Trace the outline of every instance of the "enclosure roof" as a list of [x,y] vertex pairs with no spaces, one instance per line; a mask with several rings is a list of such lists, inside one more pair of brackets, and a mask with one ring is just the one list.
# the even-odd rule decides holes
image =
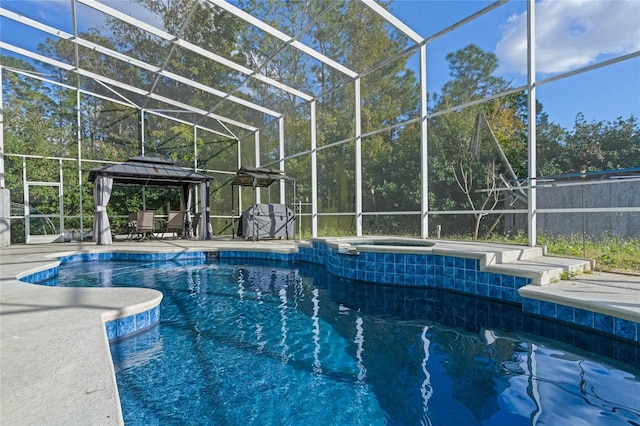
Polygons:
[[[322,75],[332,80],[339,87],[394,59],[406,46],[415,49],[426,40],[398,19],[384,7],[371,0],[347,2],[317,2],[311,14],[293,26],[276,12],[289,3],[272,2],[272,15],[260,15],[260,7],[242,9],[236,1],[216,0],[154,2],[163,5],[160,10],[143,1],[73,0],[59,3],[54,17],[44,6],[47,2],[3,2],[0,8],[0,24],[20,31],[3,31],[0,52],[26,60],[34,69],[7,68],[17,73],[100,99],[180,122],[195,124],[212,133],[236,139],[256,132],[271,120],[283,117],[294,107],[322,97],[324,84],[311,78],[312,72],[306,72],[308,80],[271,72],[271,65],[295,56],[308,66],[323,69]],[[352,6],[354,14],[385,26],[390,37],[406,40],[393,52],[381,51],[376,59],[361,65],[347,59],[352,55],[337,49],[322,49],[315,37],[317,31],[342,33],[349,15],[347,6]],[[244,33],[229,52],[219,40],[226,25]],[[201,63],[221,77],[212,79],[205,73],[193,71],[193,65]],[[45,49],[48,44],[58,47]]]
[[114,183],[121,184],[131,184],[157,186],[179,186],[197,184],[209,181],[213,179],[213,177],[176,166],[172,161],[156,157],[151,157],[139,156],[130,159],[123,163],[96,168],[90,170],[88,179],[91,183],[99,176],[108,176],[114,178]]
[[294,179],[286,175],[283,171],[265,168],[258,168],[242,167],[237,172],[237,176],[232,180],[232,185],[239,186],[246,186],[267,187],[276,181],[285,180],[293,181]]

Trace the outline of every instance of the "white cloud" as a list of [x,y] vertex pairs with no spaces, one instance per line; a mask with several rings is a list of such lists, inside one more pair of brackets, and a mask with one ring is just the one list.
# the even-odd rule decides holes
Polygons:
[[[543,74],[559,73],[568,71],[591,64],[607,55],[619,55],[640,50],[640,0],[543,0],[536,3],[536,71]],[[526,75],[526,33],[526,12],[518,15],[512,15],[503,29],[502,39],[498,42],[495,51],[501,62],[500,72],[515,72]]]
[[162,18],[157,14],[145,8],[143,4],[130,0],[125,1],[121,0],[101,0],[102,3],[130,16],[159,28],[163,28]]
[[[72,23],[72,15],[71,2],[67,0],[0,0],[1,3],[10,10],[67,32],[73,32]],[[92,9],[77,3],[76,9],[78,25],[82,29],[103,24],[106,20]]]
[[52,16],[61,17],[70,17],[71,9],[70,2],[66,1],[58,0],[38,1],[32,0],[29,2],[22,3],[29,9],[37,11],[37,20],[45,21]]
[[[43,22],[59,27],[61,22],[65,23],[66,27],[70,27],[72,18],[70,0],[0,0],[0,3],[11,5],[10,9]],[[99,0],[102,4],[110,7],[137,19],[141,20],[152,25],[162,28],[163,24],[161,18],[156,14],[148,10],[141,4],[132,0]],[[81,31],[91,28],[103,26],[107,21],[107,15],[81,3],[76,3],[76,9],[78,25]]]

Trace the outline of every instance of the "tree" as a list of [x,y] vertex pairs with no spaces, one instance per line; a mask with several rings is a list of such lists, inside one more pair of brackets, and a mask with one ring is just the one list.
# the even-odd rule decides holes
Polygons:
[[566,159],[563,153],[562,143],[567,137],[568,132],[560,126],[554,123],[550,122],[547,114],[543,113],[537,123],[537,131],[536,135],[537,143],[537,164],[538,168],[537,173],[538,177],[551,176],[559,174],[567,168],[563,163]]
[[[475,224],[467,229],[472,231],[474,238],[478,238],[482,219],[488,215],[482,211],[492,210],[503,201],[505,192],[499,191],[501,176],[515,186],[510,169],[515,171],[517,177],[526,176],[526,116],[523,112],[523,94],[506,96],[488,101],[478,106],[470,106],[435,117],[430,123],[429,168],[435,178],[431,187],[436,192],[432,209],[471,208],[474,212]],[[442,93],[433,97],[435,111],[448,109],[503,92],[511,86],[507,81],[493,75],[499,63],[495,54],[482,51],[478,46],[471,44],[462,49],[447,55],[452,79],[443,86]],[[465,232],[459,220],[448,225]],[[496,222],[487,228],[490,233],[496,226]],[[501,150],[508,161],[501,161]]]
[[[73,126],[60,125],[61,116],[58,100],[59,93],[51,85],[13,73],[8,72],[3,74],[4,126],[4,151],[9,154],[16,154],[38,156],[68,156],[69,152],[64,142]],[[58,181],[58,168],[56,163],[51,160],[27,158],[27,181],[53,182]],[[22,160],[14,157],[7,157],[6,162],[6,186],[12,190],[11,197],[14,202],[23,203]],[[35,188],[30,194],[32,198],[32,205],[41,207],[43,213],[50,213],[44,200],[46,191]],[[35,71],[29,64],[11,57],[2,56],[3,65],[31,71]],[[39,196],[44,197],[40,201]]]
[[578,114],[574,122],[574,128],[570,130],[564,129],[554,123],[550,123],[546,114],[538,125],[537,141],[538,149],[538,161],[540,176],[549,176],[576,173],[582,170],[591,171],[611,170],[637,167],[640,156],[640,126],[636,117],[632,116],[626,119],[620,117],[614,121],[596,121],[588,122],[582,114]]
[[[362,72],[376,65],[391,52],[401,52],[406,45],[406,39],[387,30],[385,21],[359,2],[348,2],[338,7],[326,2],[269,2],[247,1],[242,3],[242,8],[286,33],[295,36],[303,30],[310,37],[304,41],[326,56],[357,72]],[[255,65],[262,65],[261,72],[293,87],[317,96],[317,142],[319,147],[354,137],[355,88],[353,82],[340,72],[291,47],[283,47],[258,31],[246,33],[247,51],[258,52],[253,58]],[[403,131],[395,130],[368,137],[363,142],[364,168],[363,172],[365,209],[379,210],[391,205],[400,210],[416,209],[416,198],[407,194],[419,194],[419,159],[415,155],[418,138],[410,140],[402,136]],[[366,132],[401,122],[418,110],[419,98],[415,76],[406,66],[407,58],[403,57],[363,77],[361,81],[361,109],[362,131]],[[318,151],[319,203],[321,212],[342,212],[355,210],[355,164],[354,143],[348,142]],[[295,111],[287,115],[286,134],[293,140],[285,142],[288,155],[309,150],[309,109],[298,107],[295,100],[254,83],[251,88],[262,98],[276,104],[279,111]],[[293,176],[308,176],[310,156],[300,156],[287,161],[287,172]],[[328,227],[356,230],[351,216],[346,224],[343,217],[336,216],[332,223],[330,218],[324,218]],[[303,198],[310,196],[310,186],[301,178],[298,195]],[[398,167],[400,157],[406,158],[405,169],[412,178],[407,179],[403,169]],[[313,16],[323,16],[319,21],[311,22]],[[407,131],[415,138],[415,127]]]
[[640,156],[640,128],[636,118],[632,116],[625,120],[620,117],[615,122],[599,121],[587,122],[582,114],[578,114],[575,121],[573,132],[566,136],[566,144],[569,148],[572,161],[569,166],[571,171],[593,171],[622,168],[637,167]]

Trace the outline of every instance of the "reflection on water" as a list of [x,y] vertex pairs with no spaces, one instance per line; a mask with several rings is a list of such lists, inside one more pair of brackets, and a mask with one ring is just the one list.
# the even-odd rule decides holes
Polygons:
[[429,350],[430,342],[427,337],[428,326],[424,326],[421,337],[423,344],[424,357],[421,365],[424,376],[424,380],[421,387],[421,393],[423,401],[423,420],[420,424],[431,424],[430,420],[428,416],[428,406],[429,400],[433,392],[430,382],[430,374],[427,368],[427,362],[429,358]]
[[[522,315],[517,306],[430,289],[386,287],[333,278],[323,269],[255,262],[228,264],[196,262],[136,265],[136,279],[129,263],[89,263],[61,269],[59,282],[69,285],[99,284],[99,276],[106,276],[114,286],[147,284],[164,292],[160,327],[112,346],[126,424],[327,424],[422,424],[426,425],[475,424],[577,424],[589,418],[589,424],[640,424],[637,346]],[[604,354],[615,353],[619,361],[599,357],[594,351]]]
[[116,345],[112,345],[112,356],[116,369],[116,374],[124,370],[142,367],[148,364],[153,360],[161,357],[164,349],[160,332],[159,327],[154,327],[149,330],[122,340]]

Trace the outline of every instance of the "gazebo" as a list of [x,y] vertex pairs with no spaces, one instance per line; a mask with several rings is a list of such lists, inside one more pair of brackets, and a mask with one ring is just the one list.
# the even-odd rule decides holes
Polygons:
[[98,245],[105,245],[112,244],[112,240],[109,221],[106,210],[114,184],[131,185],[176,186],[181,188],[181,206],[185,214],[185,235],[191,235],[192,229],[192,224],[190,212],[192,202],[190,190],[192,186],[199,185],[201,194],[201,208],[202,214],[200,240],[212,239],[209,221],[209,184],[213,177],[177,166],[172,161],[156,157],[139,156],[130,159],[123,163],[96,168],[90,170],[88,180],[94,183],[94,212],[93,233],[94,239]]
[[[276,181],[283,183],[288,182],[293,182],[293,203],[295,206],[296,200],[296,181],[293,177],[288,176],[281,170],[266,168],[241,167],[237,172],[235,177],[231,182],[232,218],[232,237],[235,238],[236,231],[235,222],[234,191],[235,187],[253,187],[253,199],[252,208],[256,207],[257,200],[256,193],[256,188],[267,188]],[[258,236],[254,236],[255,241]]]

